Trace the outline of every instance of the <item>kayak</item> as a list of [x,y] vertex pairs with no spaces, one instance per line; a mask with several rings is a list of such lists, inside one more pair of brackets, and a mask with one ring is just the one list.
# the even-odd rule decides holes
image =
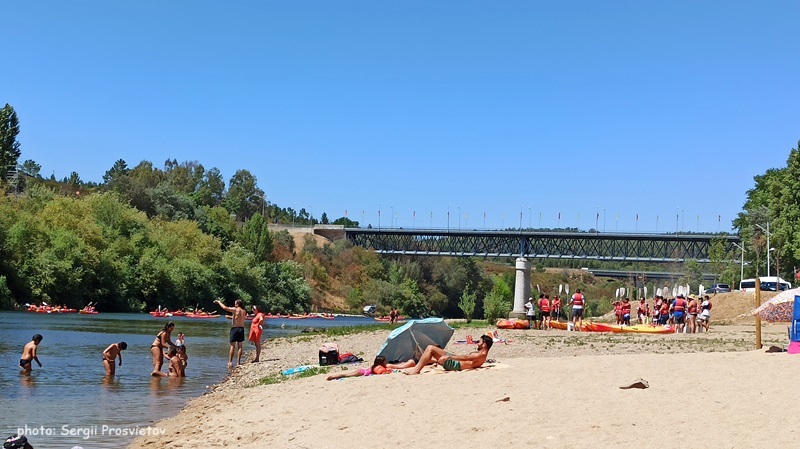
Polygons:
[[527,320],[507,319],[502,319],[497,321],[497,327],[503,329],[530,329],[530,324]]
[[[656,326],[646,325],[624,326],[605,323],[584,322],[581,330],[591,332],[631,333],[665,334],[674,333],[674,328],[669,326]],[[568,330],[568,322],[551,322],[549,327],[557,329]]]

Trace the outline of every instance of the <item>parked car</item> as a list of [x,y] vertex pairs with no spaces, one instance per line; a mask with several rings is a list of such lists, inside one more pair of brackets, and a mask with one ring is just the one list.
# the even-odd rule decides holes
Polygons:
[[368,305],[363,308],[363,313],[368,316],[371,316],[375,314],[377,307],[376,305]]
[[724,293],[731,292],[731,287],[727,284],[715,284],[705,290],[705,294],[709,294]]

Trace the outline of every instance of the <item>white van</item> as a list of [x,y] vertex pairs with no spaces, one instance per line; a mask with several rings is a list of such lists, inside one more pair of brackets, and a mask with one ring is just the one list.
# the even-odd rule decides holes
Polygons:
[[[760,287],[762,291],[769,291],[788,290],[792,288],[791,284],[781,278],[773,276],[766,276],[764,277],[760,277],[761,285]],[[745,292],[755,292],[755,279],[745,279],[740,282],[740,291]]]

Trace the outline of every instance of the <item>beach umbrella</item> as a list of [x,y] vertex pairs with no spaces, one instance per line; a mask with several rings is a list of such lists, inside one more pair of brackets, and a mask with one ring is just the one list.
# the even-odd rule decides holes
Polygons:
[[800,296],[800,288],[783,291],[757,308],[751,311],[751,315],[757,315],[761,318],[769,322],[787,322],[792,321],[794,301],[795,296]]
[[410,359],[417,360],[428,345],[438,345],[444,349],[455,331],[441,318],[429,318],[420,320],[412,320],[392,331],[378,352],[378,356],[384,356],[388,362],[404,362]]

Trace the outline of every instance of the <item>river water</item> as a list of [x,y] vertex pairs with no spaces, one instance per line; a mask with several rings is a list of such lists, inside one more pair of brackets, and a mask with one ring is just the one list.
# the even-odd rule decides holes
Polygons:
[[[223,380],[227,371],[229,322],[223,318],[211,319],[170,318],[177,325],[172,334],[173,342],[179,332],[184,332],[189,360],[186,379],[153,378],[150,345],[167,320],[144,314],[42,314],[26,312],[0,312],[0,402],[0,441],[14,433],[24,431],[34,447],[124,448],[137,434],[160,431],[152,423],[177,413],[189,399],[203,394],[210,386]],[[374,320],[364,317],[338,317],[333,320],[314,318],[298,320],[269,319],[265,322],[264,339],[300,333],[303,327],[324,327],[374,324]],[[115,377],[106,377],[100,354],[109,344],[125,341],[129,348],[123,352],[123,366],[117,366]],[[18,363],[24,346],[36,332],[45,337],[37,349],[42,369],[34,361],[32,374],[21,374]],[[254,348],[247,341],[245,350]]]

